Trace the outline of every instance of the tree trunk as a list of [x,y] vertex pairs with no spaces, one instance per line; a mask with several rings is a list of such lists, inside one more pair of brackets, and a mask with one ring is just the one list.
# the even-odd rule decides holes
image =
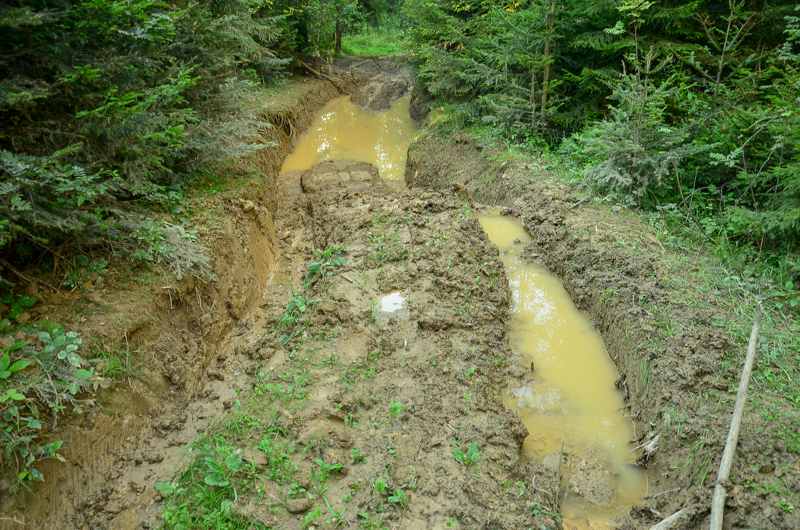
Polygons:
[[549,85],[550,67],[551,60],[550,55],[550,48],[552,31],[554,23],[555,13],[557,6],[557,0],[552,0],[552,4],[550,6],[550,11],[548,25],[548,32],[544,50],[544,66],[542,88],[542,100],[541,104],[542,120],[542,128],[546,129],[546,118],[545,112],[547,107],[548,89]]
[[334,48],[334,53],[339,54],[341,51],[341,41],[342,37],[340,20],[337,19],[335,23]]
[[531,122],[533,128],[536,124],[536,103],[535,99],[536,81],[536,63],[538,59],[538,53],[534,53],[532,56],[531,77],[531,89],[530,93],[531,113]]

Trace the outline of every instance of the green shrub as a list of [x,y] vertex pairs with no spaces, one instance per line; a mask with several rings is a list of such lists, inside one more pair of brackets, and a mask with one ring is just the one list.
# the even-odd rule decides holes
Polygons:
[[[57,452],[62,445],[61,441],[44,442],[41,435],[44,422],[57,423],[59,415],[83,412],[94,405],[93,393],[100,387],[108,388],[112,381],[98,375],[78,351],[84,344],[75,332],[66,332],[57,326],[50,332],[38,331],[38,345],[25,340],[17,341],[10,346],[0,349],[0,462],[2,469],[12,468],[21,483],[45,480],[42,474],[35,466],[36,462],[45,458],[60,457]],[[26,297],[15,300],[7,296],[2,301],[11,306],[7,315],[0,323],[0,330],[10,329],[10,321],[19,316],[20,308],[33,306],[34,299]]]

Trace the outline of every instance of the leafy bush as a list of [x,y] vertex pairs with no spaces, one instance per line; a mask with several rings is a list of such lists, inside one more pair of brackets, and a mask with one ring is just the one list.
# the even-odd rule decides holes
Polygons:
[[[57,452],[62,445],[61,441],[42,443],[41,434],[45,422],[56,424],[59,415],[69,412],[81,414],[88,407],[94,406],[93,392],[102,387],[110,387],[111,381],[98,375],[78,353],[83,343],[75,332],[66,332],[56,326],[51,332],[42,331],[38,332],[38,346],[24,339],[0,350],[0,462],[3,468],[13,468],[21,483],[45,480],[42,474],[35,466],[36,461],[53,457],[61,458]],[[7,317],[13,318],[18,307],[29,306],[28,296],[15,301]],[[5,318],[0,326],[7,329],[9,320]]]

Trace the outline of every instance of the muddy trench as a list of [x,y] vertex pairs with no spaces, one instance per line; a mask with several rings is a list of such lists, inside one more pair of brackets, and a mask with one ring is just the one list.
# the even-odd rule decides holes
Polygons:
[[[675,485],[668,477],[653,478],[662,468],[648,400],[662,399],[637,374],[627,310],[585,278],[586,264],[575,270],[575,246],[563,238],[562,197],[552,187],[529,189],[492,185],[487,176],[496,175],[473,156],[453,151],[426,158],[413,148],[407,164],[394,162],[413,140],[414,129],[401,119],[414,107],[411,76],[395,63],[374,61],[349,70],[346,61],[331,79],[307,79],[293,83],[291,93],[264,113],[272,125],[264,139],[278,143],[254,161],[269,178],[229,194],[207,214],[222,220],[213,240],[216,282],[190,279],[161,291],[155,299],[131,298],[123,337],[151,354],[153,382],[103,396],[110,414],[94,413],[58,433],[67,440],[66,463],[48,461],[43,472],[52,480],[3,509],[32,528],[158,528],[162,496],[153,485],[170,480],[185,462],[185,447],[226,418],[239,415],[281,430],[280,440],[304,448],[290,483],[312,492],[315,460],[343,464],[322,498],[288,492],[285,484],[264,479],[231,506],[237,516],[269,528],[327,527],[305,520],[314,510],[335,511],[345,527],[371,522],[396,528],[564,528],[647,527],[675,504],[649,502],[641,509],[642,498]],[[562,299],[578,319],[546,339],[594,356],[584,383],[584,397],[563,397],[561,388],[536,386],[551,377],[535,348],[527,350],[514,324],[522,295],[509,260],[526,267],[537,262],[556,274],[540,296]],[[345,263],[306,282],[307,265],[319,257],[315,250],[335,248]],[[346,139],[326,132],[325,123],[362,134],[365,144],[390,145],[361,158]],[[395,509],[372,488],[378,478],[409,495],[406,509]],[[300,293],[312,308],[295,326],[284,325],[287,303]],[[265,467],[257,433],[241,449],[248,464]],[[592,432],[559,428],[599,417],[598,427]],[[507,241],[486,226],[494,222],[515,224]],[[475,445],[480,456],[468,465],[454,455]],[[537,408],[548,394],[562,409]],[[581,421],[575,409],[599,402]],[[374,132],[366,129],[376,113],[382,117]],[[500,212],[473,200],[510,207]],[[545,268],[523,274],[548,277]],[[524,190],[527,203],[513,202]]]
[[262,293],[276,273],[280,245],[275,233],[278,192],[275,179],[284,158],[326,102],[342,94],[342,88],[324,80],[300,78],[289,81],[284,96],[269,101],[262,117],[273,126],[263,132],[263,142],[274,142],[276,147],[258,152],[249,162],[270,178],[253,181],[208,203],[208,214],[193,220],[199,227],[200,240],[211,249],[214,265],[212,280],[190,276],[155,287],[128,285],[114,292],[91,289],[78,295],[34,293],[44,305],[41,314],[69,322],[63,313],[81,311],[77,322],[87,335],[96,335],[98,343],[125,348],[140,357],[147,384],[128,377],[129,386],[98,393],[99,408],[81,416],[66,417],[50,429],[50,435],[64,441],[63,461],[52,459],[36,464],[47,479],[32,490],[13,495],[14,478],[1,481],[0,528],[31,528],[54,529],[77,528],[144,528],[157,526],[154,484],[176,472],[182,455],[178,449],[192,442],[221,414],[230,409],[238,392],[247,385],[224,379],[224,345],[244,317],[263,302]]

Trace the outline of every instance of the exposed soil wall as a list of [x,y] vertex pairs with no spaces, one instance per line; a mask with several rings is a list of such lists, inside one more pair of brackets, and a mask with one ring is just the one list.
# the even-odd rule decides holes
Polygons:
[[[244,316],[260,303],[266,285],[275,272],[278,248],[274,222],[278,201],[276,181],[282,160],[325,103],[342,92],[327,80],[299,78],[289,82],[280,96],[265,102],[264,119],[273,126],[265,130],[263,141],[276,144],[255,154],[251,161],[264,176],[240,182],[235,189],[208,196],[202,203],[204,212],[192,219],[199,232],[198,241],[211,249],[213,280],[188,275],[180,282],[156,269],[141,287],[127,279],[114,277],[113,268],[103,285],[69,293],[30,292],[40,300],[31,317],[56,321],[107,348],[130,350],[144,365],[148,386],[132,379],[130,389],[119,389],[99,395],[103,410],[62,420],[48,433],[52,438],[64,440],[64,463],[54,459],[38,464],[47,482],[35,485],[33,491],[12,498],[13,477],[2,481],[3,501],[0,512],[26,524],[28,528],[54,529],[75,528],[133,528],[156,515],[134,509],[152,504],[154,477],[163,475],[175,465],[164,457],[172,446],[186,444],[214,418],[209,408],[192,407],[191,401],[209,374],[216,378],[218,363],[225,359],[219,343]],[[20,528],[14,520],[0,520],[0,528]]]
[[[410,187],[428,187],[436,190],[449,189],[455,181],[466,186],[471,196],[477,201],[484,204],[510,206],[524,187],[525,182],[511,175],[513,166],[505,166],[487,159],[488,152],[482,144],[465,135],[458,134],[449,138],[433,134],[427,134],[410,146],[406,171],[406,181]],[[424,101],[424,95],[417,95],[417,101]]]
[[[580,203],[568,186],[555,183],[545,170],[532,164],[490,162],[483,146],[466,136],[443,137],[431,131],[410,147],[406,178],[409,185],[447,189],[457,183],[466,187],[479,201],[509,207],[507,213],[521,220],[533,238],[524,255],[527,259],[543,264],[560,277],[578,308],[589,313],[621,375],[618,384],[629,398],[627,414],[635,423],[637,439],[631,442],[638,455],[637,461],[648,468],[648,495],[643,508],[631,510],[626,527],[645,528],[684,507],[693,507],[683,522],[685,528],[707,528],[711,497],[731,415],[744,350],[713,322],[737,316],[717,313],[714,293],[699,294],[708,304],[702,309],[683,301],[686,294],[675,288],[670,275],[682,273],[671,269],[669,254],[640,219]],[[747,412],[734,464],[738,484],[760,481],[768,473],[792,492],[800,488],[800,465],[796,454],[789,452],[785,443],[764,437],[765,421],[754,409]],[[798,511],[776,509],[782,497],[777,492],[730,486],[725,515],[726,528],[799,528]]]

